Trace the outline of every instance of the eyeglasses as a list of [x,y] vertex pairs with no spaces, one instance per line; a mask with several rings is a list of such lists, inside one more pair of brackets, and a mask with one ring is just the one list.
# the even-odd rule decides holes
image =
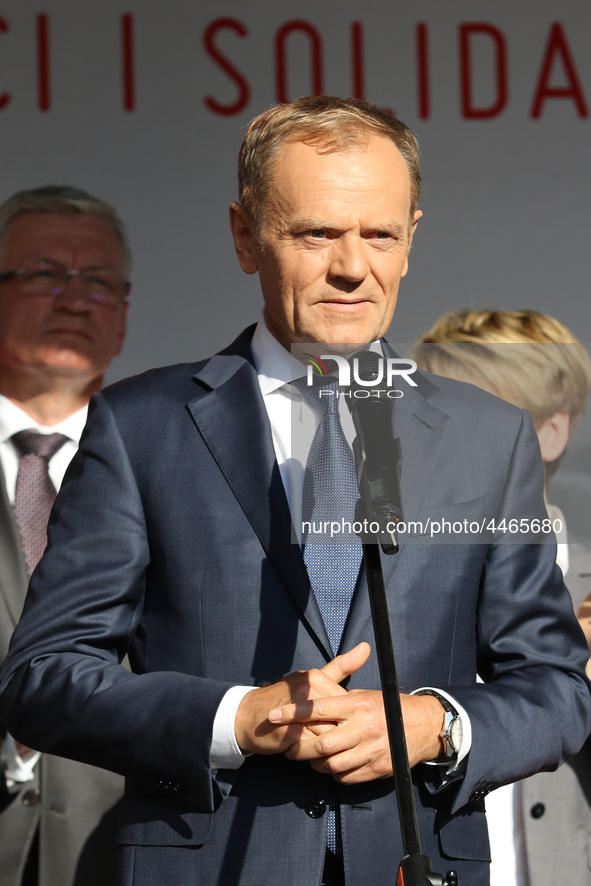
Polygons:
[[79,277],[87,300],[95,304],[107,307],[115,307],[124,301],[130,290],[129,282],[123,281],[114,274],[108,271],[98,270],[68,270],[58,265],[40,264],[35,266],[8,271],[0,273],[0,283],[18,278],[23,293],[29,295],[45,296],[49,297],[59,295],[65,290],[70,279],[75,276]]

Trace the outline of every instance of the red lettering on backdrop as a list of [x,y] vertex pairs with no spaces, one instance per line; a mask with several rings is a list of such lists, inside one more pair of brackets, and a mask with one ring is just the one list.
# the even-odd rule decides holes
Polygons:
[[287,86],[286,41],[290,34],[296,31],[301,31],[309,37],[311,49],[311,71],[312,87],[310,94],[319,95],[323,93],[322,63],[322,37],[316,28],[304,20],[293,20],[283,25],[278,31],[275,38],[275,60],[277,95],[277,101],[282,104],[290,101]]
[[364,100],[365,96],[364,65],[363,26],[361,22],[352,22],[351,27],[352,72],[353,97]]
[[429,119],[431,111],[430,80],[429,75],[429,56],[428,29],[426,23],[418,23],[416,30],[417,70],[418,92],[418,113],[420,119]]
[[37,17],[37,59],[38,81],[38,106],[40,111],[47,111],[51,108],[49,57],[49,15],[40,13]]
[[134,17],[130,14],[123,14],[121,17],[121,39],[122,53],[123,107],[125,111],[130,112],[135,110],[135,76],[134,53]]
[[237,114],[247,106],[250,96],[250,88],[248,82],[239,70],[223,55],[214,42],[219,30],[230,29],[242,37],[248,34],[247,28],[238,20],[230,18],[221,18],[211,22],[203,34],[203,43],[207,52],[237,86],[238,96],[232,104],[223,104],[211,96],[207,96],[203,99],[207,107],[215,113],[226,116]]
[[[537,118],[541,116],[543,103],[549,98],[567,98],[574,101],[580,117],[587,117],[589,113],[581,85],[567,40],[562,27],[559,23],[555,22],[551,28],[539,78],[530,113],[531,117]],[[554,64],[557,59],[561,62],[569,84],[562,87],[552,87],[549,82]]]
[[[5,92],[0,95],[0,110],[2,110],[11,102],[11,97],[9,93]],[[10,29],[9,23],[3,18],[0,18],[0,32],[5,33],[9,31]]]
[[[468,119],[483,119],[497,116],[502,111],[506,104],[508,95],[507,80],[507,58],[505,38],[500,30],[492,25],[484,23],[467,23],[459,26],[461,99],[461,107],[463,116]],[[472,37],[475,33],[492,39],[495,54],[496,98],[488,107],[475,107],[472,92]]]

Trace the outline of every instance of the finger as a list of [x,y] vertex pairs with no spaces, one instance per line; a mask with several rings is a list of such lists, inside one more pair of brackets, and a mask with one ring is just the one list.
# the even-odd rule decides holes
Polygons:
[[335,760],[345,752],[349,752],[360,744],[360,736],[354,734],[345,728],[333,725],[319,735],[303,737],[301,741],[293,744],[285,754],[290,760],[305,761],[318,761],[319,766],[323,766],[322,771],[331,771],[331,765],[329,761]]
[[344,679],[359,670],[366,662],[371,652],[371,648],[367,642],[361,642],[355,647],[347,652],[337,656],[329,662],[322,668],[322,672],[327,675],[337,683],[341,683]]
[[354,785],[376,780],[380,778],[385,778],[392,775],[392,770],[383,774],[377,774],[371,766],[367,765],[357,767],[344,771],[335,771],[323,761],[317,760],[315,761],[310,761],[310,766],[318,772],[331,775],[334,780],[343,785]]
[[322,735],[327,731],[337,725],[336,722],[324,721],[326,722],[307,722],[305,728],[311,733],[316,736]]
[[[316,759],[309,753],[308,757],[311,767],[317,771],[328,774],[341,783],[350,784],[389,777],[392,775],[392,761],[389,751],[385,752],[378,749],[368,749],[360,743],[323,757],[319,755]],[[305,753],[312,742],[308,741],[301,743]],[[285,754],[291,758],[294,748],[299,749],[300,745],[295,745]]]
[[290,702],[303,701],[316,698],[347,695],[347,690],[334,680],[322,669],[312,669],[295,675],[296,679],[290,683],[290,697],[283,700],[278,699],[274,704],[275,708]]
[[308,723],[313,721],[320,722],[330,721],[335,723],[346,719],[350,716],[351,706],[347,692],[342,695],[316,698],[284,705],[284,706],[270,710],[267,716],[269,721],[274,724]]

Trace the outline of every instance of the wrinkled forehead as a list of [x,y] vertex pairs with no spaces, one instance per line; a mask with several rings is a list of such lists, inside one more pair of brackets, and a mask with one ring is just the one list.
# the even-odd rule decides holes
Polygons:
[[397,146],[385,136],[372,136],[337,148],[315,140],[291,140],[282,145],[274,160],[266,194],[265,214],[284,212],[297,206],[299,211],[306,214],[306,208],[322,200],[362,201],[382,207],[391,201],[392,211],[401,212],[404,218],[410,218],[411,204],[411,185],[408,167]]
[[126,264],[123,247],[119,238],[109,224],[99,217],[90,215],[74,214],[34,213],[21,213],[11,221],[0,241],[0,260],[1,266],[35,260],[47,259],[64,262],[78,261],[98,266],[110,267],[125,273]]

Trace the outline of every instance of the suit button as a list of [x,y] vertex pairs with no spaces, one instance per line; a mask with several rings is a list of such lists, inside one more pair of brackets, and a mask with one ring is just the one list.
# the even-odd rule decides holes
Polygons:
[[310,817],[314,819],[319,819],[325,814],[327,807],[326,801],[322,799],[316,799],[309,802],[305,809],[306,814]]
[[540,819],[545,813],[545,805],[542,803],[537,803],[532,806],[530,813],[531,817],[535,819]]
[[34,806],[38,805],[41,799],[41,795],[39,790],[27,790],[22,797],[22,804],[25,806]]
[[156,784],[156,788],[161,791],[165,792],[178,794],[180,792],[181,788],[180,784],[171,780],[160,779]]
[[476,789],[472,794],[469,799],[470,805],[480,808],[484,809],[484,799],[487,793],[487,791],[483,789]]

